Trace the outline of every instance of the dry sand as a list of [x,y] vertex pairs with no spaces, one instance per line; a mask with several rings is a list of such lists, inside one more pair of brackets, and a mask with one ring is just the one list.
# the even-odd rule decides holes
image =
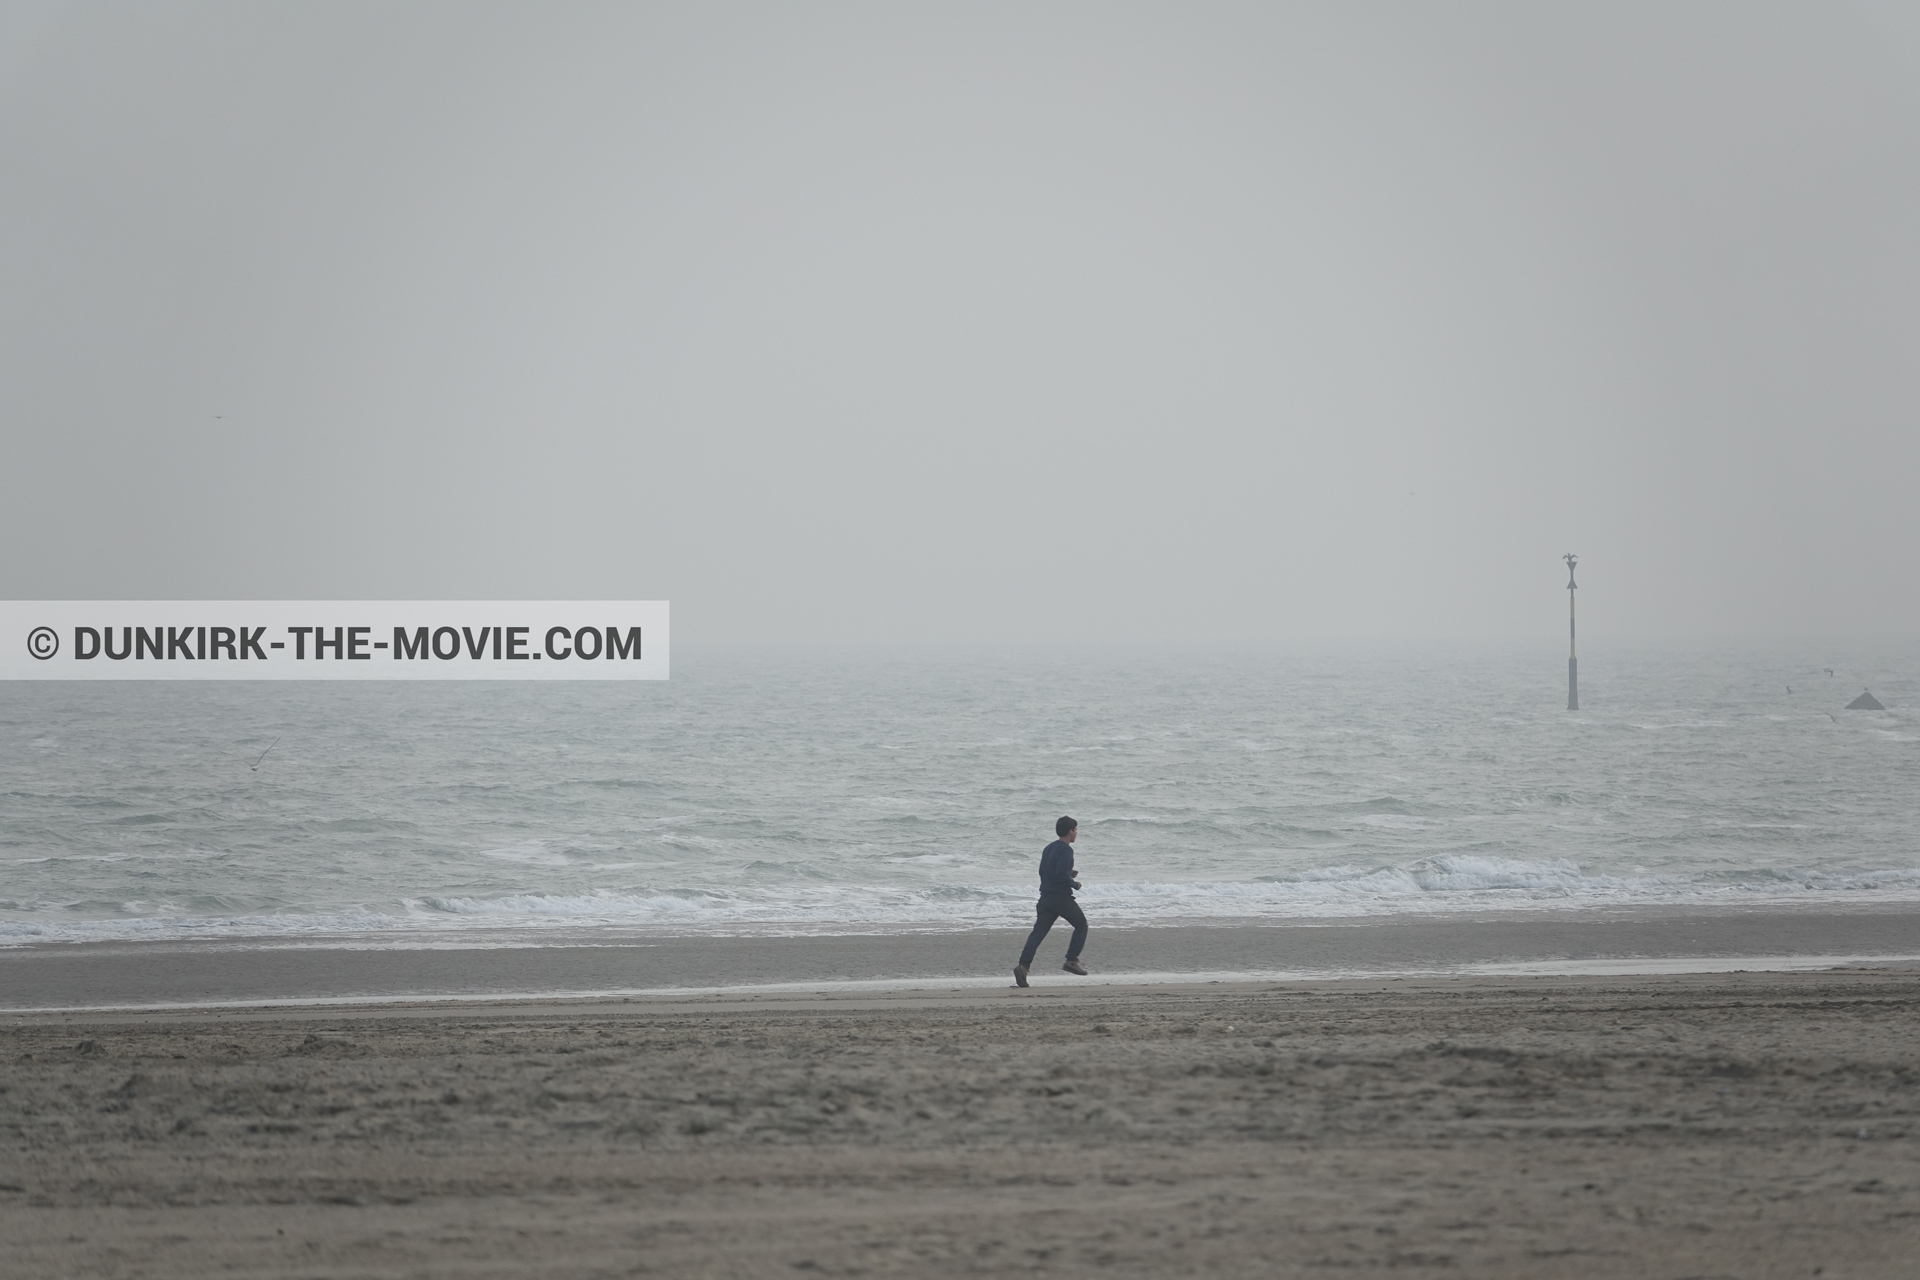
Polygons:
[[1857,971],[1650,978],[1471,979],[796,998],[751,998],[209,1014],[28,1015],[0,1022],[0,1273],[8,1277],[281,1276],[1301,1275],[1909,1278],[1920,1273],[1920,973]]

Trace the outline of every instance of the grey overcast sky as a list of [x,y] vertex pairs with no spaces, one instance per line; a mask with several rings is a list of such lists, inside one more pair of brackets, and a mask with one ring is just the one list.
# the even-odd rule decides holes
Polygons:
[[1912,560],[1920,545],[1920,8],[1833,3],[621,3],[9,4],[0,25],[0,597],[670,598],[678,641],[1485,638],[1563,643],[1565,551],[1581,553],[1583,637],[1920,635]]

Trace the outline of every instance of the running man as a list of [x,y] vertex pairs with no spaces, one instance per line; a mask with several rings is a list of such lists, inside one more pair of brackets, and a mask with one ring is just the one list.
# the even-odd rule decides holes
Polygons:
[[1073,897],[1073,890],[1083,887],[1076,877],[1072,844],[1077,839],[1077,823],[1072,817],[1063,816],[1056,823],[1057,839],[1044,849],[1039,865],[1040,893],[1037,905],[1037,920],[1013,973],[1016,985],[1023,988],[1028,986],[1029,969],[1037,951],[1056,919],[1064,919],[1074,927],[1063,968],[1067,972],[1084,976],[1089,972],[1078,960],[1088,933],[1087,920]]

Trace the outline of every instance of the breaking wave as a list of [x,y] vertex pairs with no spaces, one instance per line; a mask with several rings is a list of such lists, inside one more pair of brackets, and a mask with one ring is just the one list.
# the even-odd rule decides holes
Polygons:
[[[773,890],[422,895],[379,908],[323,913],[272,912],[225,916],[159,916],[61,921],[0,920],[0,945],[53,942],[212,939],[382,938],[395,942],[482,931],[507,931],[557,940],[586,934],[874,933],[1018,927],[1030,911],[1034,891],[1022,885],[947,885],[926,886],[821,885]],[[1335,866],[1244,881],[1140,881],[1090,885],[1079,894],[1092,917],[1107,925],[1185,924],[1624,906],[1698,907],[1815,905],[1862,901],[1920,902],[1920,869],[1848,872],[1771,870],[1732,875],[1621,875],[1592,873],[1567,860],[1536,862],[1449,854],[1378,868]]]

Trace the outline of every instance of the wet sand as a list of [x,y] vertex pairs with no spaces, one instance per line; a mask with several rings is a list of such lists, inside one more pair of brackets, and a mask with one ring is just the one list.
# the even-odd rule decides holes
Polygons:
[[0,1022],[0,1275],[52,1276],[775,1276],[782,1275],[1878,1277],[1912,1276],[1920,1223],[1920,972],[1891,970],[1624,978],[1451,979],[609,1000],[431,1007],[9,1015]]
[[[584,945],[525,946],[524,936],[502,933],[486,944],[410,949],[256,941],[57,944],[0,949],[0,1009],[437,997],[474,998],[565,993],[613,993],[773,984],[867,982],[1000,985],[1018,956],[1025,929],[848,936],[679,937]],[[1876,910],[1564,912],[1114,928],[1095,918],[1087,955],[1097,982],[1187,974],[1334,977],[1346,973],[1444,973],[1476,965],[1754,957],[1920,957],[1920,910],[1904,905]],[[1036,981],[1080,983],[1057,972],[1069,930],[1057,927],[1040,956]]]

